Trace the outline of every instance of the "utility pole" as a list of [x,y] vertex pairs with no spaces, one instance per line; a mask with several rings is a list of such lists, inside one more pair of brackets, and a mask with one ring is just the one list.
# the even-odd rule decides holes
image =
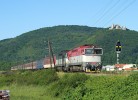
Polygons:
[[49,53],[50,65],[52,69],[52,61],[54,65],[54,69],[55,67],[55,61],[52,48],[50,40],[48,38],[48,47]]
[[48,44],[49,54],[50,64],[52,70],[52,66],[51,53],[51,48],[49,39],[48,38]]
[[54,67],[55,69],[55,62],[53,52],[51,44],[50,45],[51,53],[53,61]]

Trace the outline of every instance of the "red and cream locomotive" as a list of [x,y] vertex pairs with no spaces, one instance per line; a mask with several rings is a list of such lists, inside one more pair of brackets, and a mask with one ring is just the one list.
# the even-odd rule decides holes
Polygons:
[[56,61],[56,67],[62,67],[62,69],[67,71],[74,70],[87,71],[85,72],[94,71],[100,71],[102,68],[101,59],[101,55],[102,57],[103,52],[102,48],[96,47],[98,46],[90,45],[83,45],[68,51],[63,51],[56,57],[58,57]]

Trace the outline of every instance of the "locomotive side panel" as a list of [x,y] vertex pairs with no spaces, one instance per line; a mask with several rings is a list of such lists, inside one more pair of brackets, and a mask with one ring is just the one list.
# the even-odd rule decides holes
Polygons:
[[74,56],[70,57],[69,61],[69,65],[81,65],[83,61],[82,59],[82,55],[78,55],[80,56]]
[[82,59],[83,57],[82,62],[95,62],[100,63],[101,61],[101,56],[97,56],[87,55],[82,55]]

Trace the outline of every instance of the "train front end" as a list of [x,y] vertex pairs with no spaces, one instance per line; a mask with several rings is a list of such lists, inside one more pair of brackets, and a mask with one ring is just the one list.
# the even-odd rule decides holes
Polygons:
[[101,56],[103,55],[103,49],[101,48],[86,48],[85,51],[85,53],[82,58],[83,62],[83,66],[86,66],[84,67],[85,69],[84,68],[85,72],[100,72],[102,68]]

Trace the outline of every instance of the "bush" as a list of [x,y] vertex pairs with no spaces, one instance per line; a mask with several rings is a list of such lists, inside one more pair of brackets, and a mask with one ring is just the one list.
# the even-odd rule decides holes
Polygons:
[[137,100],[138,98],[138,72],[132,74],[128,76],[119,75],[115,75],[109,76],[110,75],[104,76],[90,76],[83,74],[74,73],[70,74],[65,74],[63,77],[59,78],[55,70],[53,70],[49,69],[51,70],[47,70],[29,71],[17,71],[13,73],[4,74],[0,74],[0,87],[7,85],[14,84],[16,84],[20,86],[30,85],[31,86],[41,85],[45,87],[46,87],[45,93],[48,95],[48,94],[53,97],[57,97],[61,98],[65,100],[104,100],[111,100],[109,99],[118,100],[116,99],[123,100]]
[[13,73],[9,72],[5,72],[5,73],[0,74],[0,86],[2,87],[3,86],[7,86],[15,82],[14,78],[15,78],[16,75]]
[[76,88],[73,88],[67,91],[64,96],[61,97],[65,100],[73,100],[71,99],[78,100],[108,100],[112,99],[117,100],[117,99],[122,100],[128,100],[132,99],[137,100],[138,98],[137,93],[138,95],[138,73],[135,73],[127,77],[121,76],[93,76],[87,79],[83,84],[79,84]]
[[52,96],[59,96],[63,95],[67,93],[71,90],[73,90],[79,86],[80,85],[84,83],[88,78],[89,77],[84,74],[73,74],[69,75],[71,74],[67,74],[64,76],[58,81],[50,87],[50,90],[53,90],[51,92]]
[[26,70],[28,71],[16,71],[11,74],[5,74],[1,75],[0,80],[1,84],[0,84],[1,86],[5,85],[9,85],[14,83],[22,85],[47,85],[59,79],[58,78],[58,77],[55,70],[48,69],[50,70],[44,70],[30,71]]
[[58,80],[58,78],[57,74],[55,70],[47,69],[49,70],[40,70],[36,72],[33,73],[33,74],[37,79],[34,80],[35,85],[36,84],[43,85],[47,85],[54,82]]

